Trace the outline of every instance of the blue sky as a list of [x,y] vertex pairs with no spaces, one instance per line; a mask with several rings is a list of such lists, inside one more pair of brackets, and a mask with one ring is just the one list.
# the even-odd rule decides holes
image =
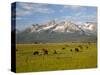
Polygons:
[[68,5],[61,5],[47,4],[43,4],[31,3],[27,3],[20,2],[16,3],[16,23],[17,29],[21,29],[20,30],[30,26],[33,24],[43,24],[48,22],[52,20],[55,20],[59,22],[59,21],[66,20],[75,22],[79,23],[90,22],[97,22],[97,8],[95,7],[84,6]]

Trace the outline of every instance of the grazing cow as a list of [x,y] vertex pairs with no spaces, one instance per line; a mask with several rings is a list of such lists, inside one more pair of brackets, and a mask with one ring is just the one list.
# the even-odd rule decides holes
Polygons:
[[88,49],[88,46],[85,47]]
[[42,49],[44,53],[44,54],[48,54],[48,50],[46,49]]
[[72,52],[72,49],[69,50]]
[[57,52],[58,51],[54,50],[54,54],[57,54]]
[[79,49],[77,48],[74,49],[76,50],[74,51],[79,52]]
[[64,49],[66,48],[61,48]]
[[38,55],[39,53],[40,52],[37,51],[33,52],[33,55]]

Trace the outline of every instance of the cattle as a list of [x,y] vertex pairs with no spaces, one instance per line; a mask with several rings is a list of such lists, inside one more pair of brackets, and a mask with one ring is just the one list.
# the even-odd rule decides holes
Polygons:
[[88,46],[85,47],[88,49]]
[[64,49],[66,48],[61,48]]
[[75,52],[79,52],[79,49],[77,48],[75,48]]
[[72,52],[72,49],[69,50]]
[[48,54],[48,50],[46,49],[42,49],[44,53],[44,54]]
[[37,51],[33,52],[33,55],[38,55],[39,53],[40,52]]
[[54,54],[57,54],[57,52],[58,51],[54,50]]
[[34,44],[38,44],[38,42],[34,42]]

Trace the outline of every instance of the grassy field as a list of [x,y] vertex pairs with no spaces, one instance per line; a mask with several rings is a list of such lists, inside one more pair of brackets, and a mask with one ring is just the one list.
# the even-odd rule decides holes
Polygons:
[[[83,68],[81,69],[88,68],[93,68],[97,67],[97,48],[95,43],[55,43],[49,44],[51,43],[47,43],[45,44],[17,44],[16,51],[16,72],[28,72],[41,71],[58,70],[75,69],[79,69]],[[44,54],[43,49],[46,49],[48,52],[48,54]],[[38,54],[34,54],[34,52],[39,52]],[[79,49],[77,50],[79,51],[75,51],[75,48]],[[56,53],[53,52],[56,51]]]

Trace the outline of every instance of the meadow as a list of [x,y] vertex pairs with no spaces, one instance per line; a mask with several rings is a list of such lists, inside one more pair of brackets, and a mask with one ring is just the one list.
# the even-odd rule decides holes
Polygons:
[[[38,44],[16,44],[16,72],[30,72],[45,71],[62,70],[77,69],[92,68],[96,68],[97,66],[97,47],[96,43],[42,43]],[[44,51],[45,49],[47,52],[47,53]]]

